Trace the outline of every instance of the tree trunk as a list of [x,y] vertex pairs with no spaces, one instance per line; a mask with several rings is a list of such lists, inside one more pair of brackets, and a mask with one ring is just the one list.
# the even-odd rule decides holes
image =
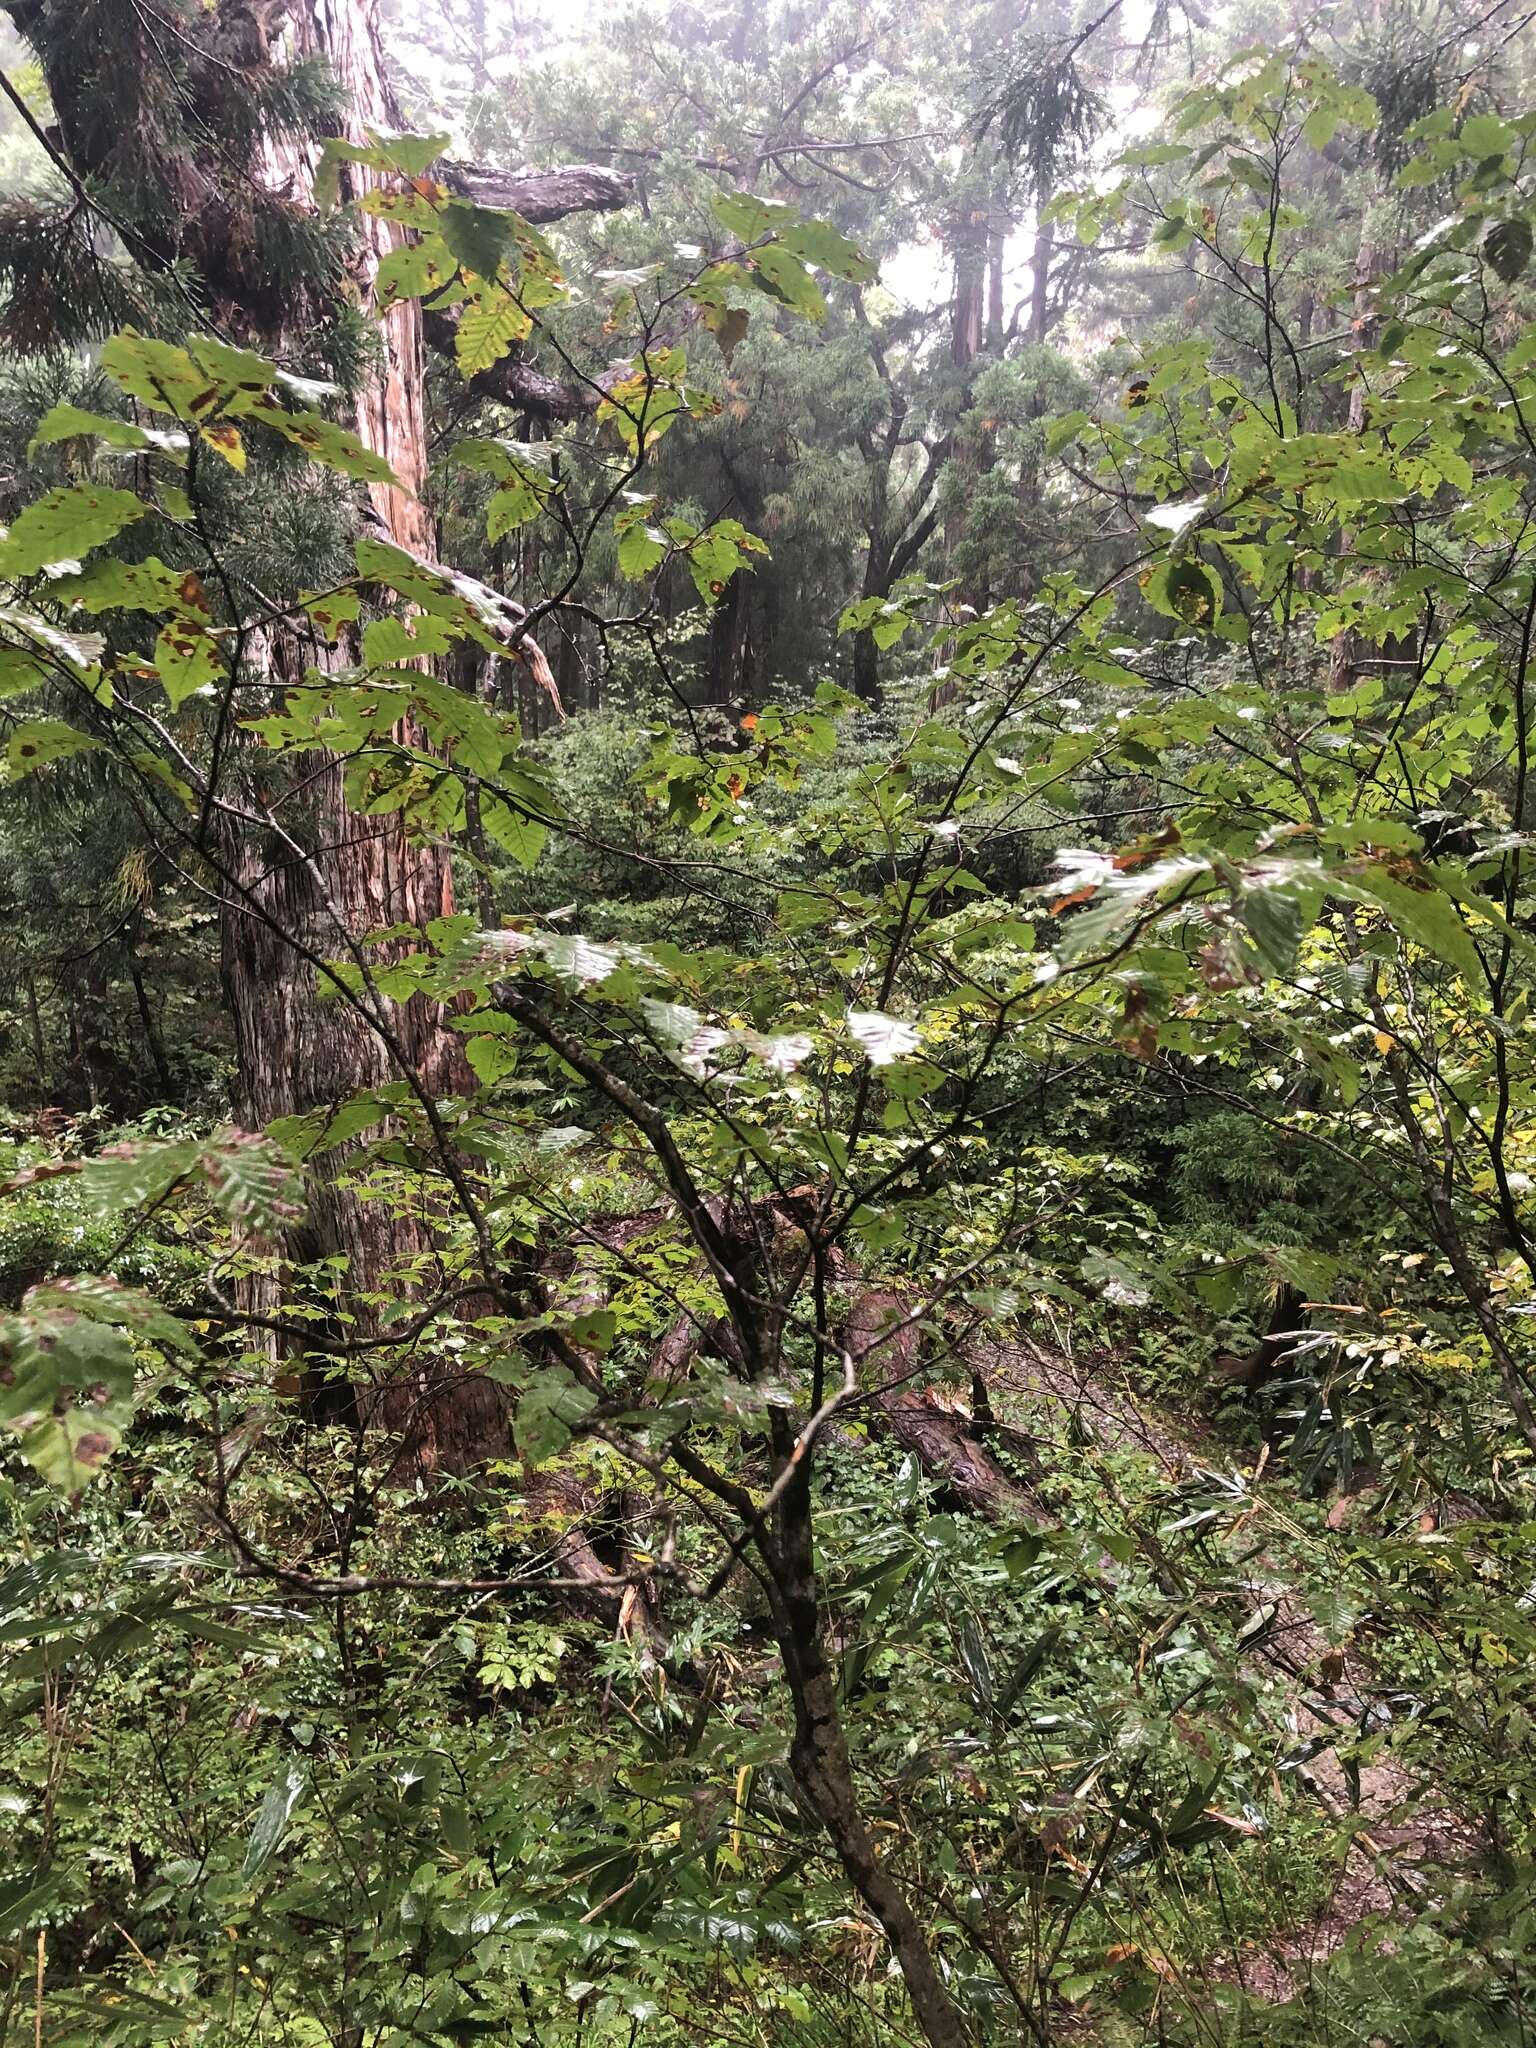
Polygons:
[[984,312],[986,296],[989,245],[988,212],[983,208],[964,209],[951,229],[955,279],[951,321],[951,357],[956,366],[966,368],[982,351],[984,340]]
[[1006,226],[1000,218],[994,218],[989,224],[986,329],[986,346],[990,354],[1000,358],[1004,347],[1004,267],[1006,248]]
[[706,682],[706,701],[712,705],[737,712],[745,709],[750,700],[750,577],[740,574],[732,578],[716,603],[710,622]]
[[23,980],[33,1060],[38,1082],[40,1101],[46,1101],[49,1092],[50,1076],[41,1006],[37,988],[36,976],[31,963],[26,962],[23,969]]
[[905,1895],[883,1864],[860,1810],[838,1704],[836,1681],[825,1650],[813,1556],[812,1507],[808,1483],[803,1476],[788,1488],[781,1505],[770,1567],[777,1582],[776,1611],[780,1653],[794,1705],[795,1724],[789,1762],[798,1789],[828,1835],[846,1876],[884,1931],[902,1974],[918,2029],[931,2048],[967,2048],[968,2037],[961,2016],[945,1990],[922,1927]]
[[150,1001],[139,962],[135,957],[130,964],[130,976],[145,1042],[163,1099],[170,1100],[173,1092],[173,1081],[164,1044]]
[[[222,936],[224,986],[236,1033],[241,1120],[252,1127],[330,1106],[410,1072],[435,1096],[467,1079],[459,1043],[439,1006],[418,998],[403,1006],[379,998],[366,1016],[340,1001],[319,962],[364,963],[367,934],[401,926],[419,928],[455,907],[448,849],[410,844],[398,815],[360,817],[346,807],[338,761],[307,782],[302,823],[284,805],[282,832],[228,831],[222,849],[228,878]],[[366,1200],[346,1182],[345,1159],[332,1156],[311,1180],[310,1218],[296,1250],[309,1258],[343,1257],[342,1300],[353,1335],[376,1330],[378,1302],[432,1283],[438,1219],[394,1192],[388,1201]],[[352,423],[362,442],[387,460],[403,487],[370,486],[373,513],[392,541],[417,553],[435,554],[435,533],[426,506],[425,350],[419,305],[405,300],[381,315],[373,367],[352,398]],[[428,1384],[426,1361],[354,1392],[364,1416],[400,1433],[405,1459],[422,1468],[464,1469],[505,1448],[502,1401],[496,1390],[476,1380]],[[324,60],[347,95],[346,133],[354,140],[401,125],[386,80],[374,0],[307,0],[287,17],[290,53]],[[281,626],[257,648],[256,671],[276,692],[293,687],[309,668],[340,668],[357,656],[345,640],[334,650]],[[391,224],[359,212],[350,268],[358,299],[368,305],[379,265],[400,234]],[[261,173],[273,191],[307,195],[314,167],[308,149],[269,142]],[[343,176],[353,197],[378,180],[366,167],[348,165]],[[252,1306],[267,1307],[279,1292],[271,1281],[254,1285]]]
[[1037,224],[1030,261],[1030,307],[1025,339],[1029,344],[1038,345],[1044,343],[1049,327],[1049,268],[1053,242],[1048,228]]
[[[1358,354],[1362,357],[1373,347],[1380,320],[1375,309],[1375,287],[1389,266],[1388,253],[1373,240],[1370,224],[1371,207],[1369,203],[1356,261],[1353,326]],[[1335,635],[1330,651],[1328,693],[1337,695],[1354,687],[1368,658],[1364,638],[1354,627],[1346,627]],[[1347,423],[1348,432],[1357,436],[1364,434],[1368,416],[1367,395],[1363,379],[1358,374],[1350,389]],[[1340,554],[1353,554],[1355,547],[1355,531],[1346,527],[1340,531]]]
[[[853,635],[853,689],[859,699],[872,707],[880,706],[883,698],[878,648],[871,631],[864,629]],[[862,598],[889,596],[891,577],[889,554],[881,527],[871,528],[861,593]],[[883,517],[885,502],[884,487],[877,492],[877,510]]]

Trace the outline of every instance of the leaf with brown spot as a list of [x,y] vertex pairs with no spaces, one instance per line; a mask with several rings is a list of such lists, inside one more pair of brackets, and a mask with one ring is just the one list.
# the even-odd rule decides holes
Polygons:
[[230,423],[220,423],[200,427],[200,438],[225,460],[237,472],[244,473],[247,465],[247,455],[242,437],[238,429]]

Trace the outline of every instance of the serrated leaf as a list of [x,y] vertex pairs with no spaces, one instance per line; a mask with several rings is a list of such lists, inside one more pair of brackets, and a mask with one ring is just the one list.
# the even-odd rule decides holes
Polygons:
[[442,288],[454,273],[448,249],[440,235],[426,235],[414,243],[403,243],[388,251],[379,266],[375,280],[375,293],[380,305],[387,307],[403,300],[415,299]]
[[1146,523],[1175,536],[1200,519],[1206,510],[1208,500],[1204,495],[1178,504],[1164,504],[1149,508],[1143,516]]
[[7,742],[6,757],[12,776],[19,777],[80,753],[98,750],[103,743],[61,720],[41,719],[26,722],[14,728]]
[[661,528],[642,519],[627,523],[617,538],[617,565],[621,574],[629,580],[637,580],[649,573],[665,559],[671,545],[668,534]]
[[1494,222],[1486,231],[1481,244],[1482,255],[1497,277],[1506,284],[1512,282],[1522,274],[1530,263],[1533,249],[1533,230],[1529,219],[1515,217]]
[[491,282],[498,279],[503,264],[513,257],[516,247],[517,216],[484,207],[456,198],[441,207],[438,218],[439,232],[446,248],[465,272]]
[[0,577],[27,577],[39,574],[47,565],[76,561],[115,536],[150,509],[135,493],[94,484],[58,487],[22,510],[0,543]]
[[554,972],[583,986],[592,985],[604,980],[616,971],[620,963],[619,952],[578,935],[555,935],[544,940],[540,949],[545,960]]
[[208,632],[177,620],[167,624],[158,637],[155,649],[155,665],[170,703],[174,709],[196,692],[223,676],[224,670],[216,642]]
[[132,1410],[136,1360],[125,1325],[160,1342],[170,1338],[184,1349],[180,1326],[149,1298],[95,1276],[52,1282],[29,1290],[17,1312],[0,1320],[0,1423],[17,1437],[22,1453],[46,1481],[72,1493],[84,1486],[117,1447]]
[[1343,880],[1340,892],[1381,908],[1402,936],[1456,970],[1472,989],[1484,981],[1484,968],[1475,943],[1452,898],[1442,891],[1428,867],[1417,866],[1410,881],[1399,879],[1380,867],[1350,872]]
[[750,193],[733,191],[716,193],[710,198],[711,209],[722,226],[745,241],[752,241],[763,234],[799,222],[799,214],[796,208],[783,202],[763,200]]
[[30,461],[39,448],[74,438],[94,437],[117,449],[154,451],[181,461],[189,444],[186,433],[147,428],[132,422],[87,411],[65,401],[52,407],[39,424],[27,451]]
[[573,1430],[596,1404],[596,1396],[577,1382],[565,1368],[551,1367],[536,1374],[527,1384],[516,1409],[513,1431],[519,1452],[536,1465],[559,1453],[570,1441]]
[[289,411],[273,403],[259,402],[247,407],[247,415],[266,423],[321,465],[360,481],[382,484],[406,490],[387,461],[363,442],[355,432],[313,411]]
[[1458,138],[1465,150],[1475,158],[1484,159],[1501,155],[1508,150],[1515,138],[1513,130],[1502,120],[1493,114],[1479,114],[1471,117],[1464,122]]
[[[103,636],[66,631],[46,619],[20,608],[0,606],[0,626],[17,634],[38,649],[84,674],[94,670],[101,660],[105,645]],[[9,649],[10,653],[23,654],[24,649]],[[0,681],[0,695],[5,687]]]
[[803,262],[782,244],[771,243],[754,250],[745,260],[751,282],[758,288],[792,311],[819,324],[826,318],[826,300]]
[[329,644],[336,644],[344,627],[359,620],[361,608],[360,595],[354,587],[314,594],[304,594],[301,599],[304,610]]
[[[190,572],[173,571],[156,556],[135,563],[106,556],[89,565],[80,575],[58,580],[50,594],[61,603],[93,614],[118,609],[158,614],[182,607],[182,593],[193,588],[186,582]],[[206,599],[198,608],[207,611]]]
[[455,356],[462,376],[468,380],[501,360],[531,332],[532,320],[506,291],[495,285],[481,284],[472,292],[461,313],[455,335]]
[[219,381],[196,363],[186,349],[124,329],[101,345],[100,366],[133,398],[190,423],[218,410],[225,395]]
[[416,614],[409,622],[390,616],[372,621],[364,628],[362,643],[364,661],[370,666],[382,667],[446,653],[452,645],[452,636],[444,623],[428,614]]
[[878,267],[858,246],[831,223],[820,218],[778,228],[778,240],[794,255],[840,279],[851,282],[872,282],[878,276]]
[[729,368],[738,347],[748,334],[750,327],[750,314],[746,309],[723,306],[705,306],[703,310],[704,323],[714,335],[722,357]]
[[1161,564],[1150,573],[1143,587],[1148,600],[1159,612],[1193,626],[1209,626],[1215,616],[1218,603],[1217,587],[1210,573],[1199,562],[1186,560]]
[[1322,150],[1331,142],[1339,124],[1339,115],[1336,109],[1329,107],[1317,107],[1309,114],[1303,124],[1303,132],[1308,142],[1314,149]]
[[199,428],[200,439],[211,448],[238,473],[244,473],[247,463],[245,446],[238,429],[230,422],[216,422]]
[[315,173],[313,189],[316,206],[322,214],[329,212],[339,199],[340,168],[343,163],[354,163],[382,171],[394,171],[411,178],[422,176],[447,148],[451,139],[448,134],[415,135],[369,130],[367,142],[359,143],[343,137],[327,138]]
[[524,870],[530,871],[537,865],[548,839],[548,828],[538,820],[525,815],[499,799],[481,792],[481,822],[492,841],[511,855]]
[[226,390],[231,398],[248,398],[266,392],[274,380],[281,377],[289,386],[301,381],[279,371],[273,361],[252,351],[231,345],[214,336],[202,334],[189,338],[188,350],[197,365]]

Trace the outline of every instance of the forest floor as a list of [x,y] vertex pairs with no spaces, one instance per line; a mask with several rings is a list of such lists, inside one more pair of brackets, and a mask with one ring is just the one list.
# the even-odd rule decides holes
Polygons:
[[[1243,1567],[1254,1611],[1273,1610],[1249,1653],[1276,1706],[1277,1731],[1291,1751],[1312,1752],[1292,1780],[1349,1839],[1324,1905],[1223,1957],[1206,1971],[1211,1981],[1237,1983],[1250,1994],[1280,2004],[1300,1994],[1313,1970],[1347,1945],[1352,1937],[1419,1909],[1450,1875],[1474,1865],[1480,1851],[1479,1832],[1470,1819],[1449,1811],[1433,1786],[1385,1755],[1347,1769],[1339,1754],[1367,1724],[1381,1683],[1355,1644],[1333,1645],[1309,1611],[1293,1567],[1279,1552],[1266,1546]],[[1084,1366],[1058,1351],[1027,1341],[990,1347],[971,1357],[999,1417],[1015,1429],[1078,1448],[1112,1498],[1119,1496],[1112,1466],[1126,1456],[1152,1461],[1167,1482],[1171,1518],[1179,1515],[1201,1479],[1258,1493],[1264,1460],[1251,1475],[1235,1471],[1232,1448],[1203,1418],[1161,1412],[1142,1398],[1123,1371],[1102,1358]]]

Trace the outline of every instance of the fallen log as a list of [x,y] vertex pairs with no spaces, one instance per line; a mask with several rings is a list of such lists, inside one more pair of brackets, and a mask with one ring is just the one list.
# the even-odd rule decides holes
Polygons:
[[1042,1518],[1027,1492],[1000,1462],[986,1438],[1006,1440],[1022,1455],[1028,1456],[1028,1439],[988,1416],[978,1416],[958,1395],[934,1384],[916,1384],[929,1373],[921,1356],[921,1326],[896,1294],[873,1288],[856,1298],[844,1327],[843,1340],[861,1387],[874,1389],[874,1408],[899,1444],[915,1458],[925,1474],[951,1488],[967,1508],[990,1518],[1038,1521]]

